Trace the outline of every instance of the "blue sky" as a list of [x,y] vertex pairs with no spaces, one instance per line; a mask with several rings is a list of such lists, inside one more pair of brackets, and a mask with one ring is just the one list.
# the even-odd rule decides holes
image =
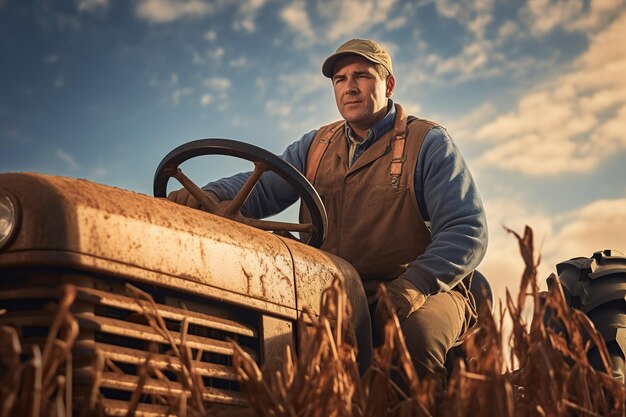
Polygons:
[[[461,148],[478,183],[489,215],[491,244],[482,268],[500,294],[505,285],[515,285],[522,269],[514,241],[501,229],[503,224],[519,230],[527,223],[535,228],[544,258],[541,274],[548,275],[557,261],[610,247],[626,252],[626,132],[626,0],[477,0],[383,1],[215,0],[72,0],[60,1],[0,0],[0,171],[30,171],[76,177],[150,194],[155,167],[168,151],[189,140],[220,136],[248,141],[277,153],[304,133],[338,118],[329,81],[321,75],[321,61],[345,40],[355,37],[376,38],[392,52],[397,85],[394,99],[415,115],[443,123]],[[249,166],[227,158],[208,157],[182,167],[200,183],[245,169]]]

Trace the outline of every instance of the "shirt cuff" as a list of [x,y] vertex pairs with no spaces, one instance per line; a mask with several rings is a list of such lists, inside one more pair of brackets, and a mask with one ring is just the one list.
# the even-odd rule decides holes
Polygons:
[[442,291],[442,289],[436,276],[423,267],[411,265],[404,273],[400,275],[408,280],[419,290],[425,295],[428,296]]

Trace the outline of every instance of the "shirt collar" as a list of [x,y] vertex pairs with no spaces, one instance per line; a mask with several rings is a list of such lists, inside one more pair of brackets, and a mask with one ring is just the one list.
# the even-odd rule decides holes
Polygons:
[[[388,98],[388,106],[387,104],[388,111],[384,118],[379,121],[372,127],[368,130],[364,139],[359,145],[371,144],[377,140],[393,128],[395,122],[396,110],[392,100]],[[345,133],[347,138],[351,141],[355,141],[353,135],[352,130],[347,122],[345,125]]]

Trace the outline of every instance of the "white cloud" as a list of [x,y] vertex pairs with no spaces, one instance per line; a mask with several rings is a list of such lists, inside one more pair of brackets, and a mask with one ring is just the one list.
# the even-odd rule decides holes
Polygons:
[[239,2],[239,7],[237,13],[237,20],[234,22],[233,27],[236,30],[243,30],[249,32],[255,32],[256,28],[255,20],[258,13],[265,3],[265,0],[245,0]]
[[446,59],[442,59],[436,56],[431,57],[431,63],[435,64],[435,73],[439,75],[454,74],[473,74],[485,68],[489,62],[492,47],[490,42],[486,41],[475,41],[467,44],[459,55]]
[[562,26],[567,22],[574,20],[583,12],[584,5],[582,0],[529,0],[522,11],[522,15],[530,27],[533,34],[537,36],[541,36],[552,31],[556,28]]
[[556,272],[556,264],[569,259],[580,256],[590,257],[595,251],[611,248],[626,253],[626,211],[626,198],[607,200],[598,200],[581,207],[556,216],[548,214],[530,206],[511,190],[511,198],[485,201],[485,207],[489,221],[489,247],[485,257],[478,269],[488,278],[497,297],[504,297],[506,287],[516,294],[524,267],[515,238],[504,230],[503,225],[521,234],[526,224],[532,227],[534,232],[535,253],[542,256],[538,270],[539,285],[545,287],[545,280],[552,272]]
[[515,22],[510,20],[506,20],[500,27],[498,31],[498,36],[497,38],[499,42],[503,42],[516,34],[520,30],[519,25]]
[[597,200],[580,209],[570,212],[565,216],[566,224],[556,235],[551,243],[551,251],[556,252],[564,259],[579,256],[589,256],[596,251],[606,249],[615,249],[626,254],[626,198],[611,200]]
[[59,62],[59,58],[58,55],[54,54],[49,54],[44,60],[45,63],[48,64],[55,64]]
[[201,17],[210,14],[214,12],[214,7],[208,2],[201,0],[141,0],[136,7],[136,15],[140,18],[148,21],[152,23],[165,23],[174,21],[181,18],[190,17]]
[[418,115],[422,113],[422,107],[421,103],[415,101],[407,100],[403,100],[401,101],[403,109],[407,113],[405,114],[414,115]]
[[207,41],[212,42],[216,40],[217,38],[217,33],[213,30],[207,30],[209,31],[205,32],[204,37]]
[[[304,48],[314,44],[331,42],[336,43],[339,39],[346,40],[358,33],[366,33],[377,25],[391,23],[397,27],[403,24],[402,19],[396,20],[397,16],[391,16],[397,0],[349,0],[333,2],[319,0],[315,3],[315,7],[306,7],[313,4],[299,0],[295,0],[283,8],[280,13],[281,18],[295,35],[293,44],[298,48]],[[316,28],[311,24],[316,21]]]
[[365,32],[377,24],[386,22],[390,14],[392,8],[395,4],[395,0],[353,0],[339,2],[325,3],[323,7],[325,15],[330,17],[327,28],[324,32],[328,40],[335,41],[342,38],[351,37],[353,33]]
[[[484,204],[489,222],[489,245],[486,255],[478,269],[486,276],[492,286],[496,298],[504,298],[506,287],[516,294],[524,267],[515,238],[505,230],[503,226],[522,234],[525,225],[532,226],[534,233],[535,251],[545,250],[545,245],[553,234],[554,226],[548,214],[539,211],[531,212],[521,197],[516,197],[514,190],[510,190],[510,197],[506,199],[485,200]],[[547,277],[554,268],[550,264],[551,260],[544,260],[539,269],[539,279]]]
[[587,6],[583,0],[530,0],[520,12],[521,18],[528,26],[533,35],[540,37],[558,29],[563,29],[569,31],[594,31],[605,28],[608,23],[616,16],[619,10],[624,4],[624,0],[591,0]]
[[309,95],[323,91],[325,89],[330,89],[332,88],[329,80],[321,75],[318,71],[308,71],[295,72],[279,75],[276,84],[279,93],[283,96],[289,98],[291,102],[296,102]]
[[459,23],[466,27],[468,31],[476,37],[480,39],[484,37],[486,28],[493,21],[493,16],[494,0],[435,0],[436,9],[441,16],[456,20]]
[[[219,103],[219,107],[220,111],[226,110],[229,105],[227,101],[228,96],[227,92],[231,87],[231,82],[228,78],[220,77],[212,77],[203,80],[202,84],[213,92],[217,94],[218,98],[220,99]],[[211,101],[213,101],[213,94],[211,94]]]
[[194,49],[191,50],[192,56],[192,64],[197,65],[202,65],[206,63],[206,61],[204,57],[197,51]]
[[214,50],[207,51],[206,53],[209,58],[212,58],[216,60],[220,60],[225,54],[225,50],[223,48],[219,47]]
[[279,11],[281,19],[301,37],[305,39],[310,39],[314,38],[314,32],[308,15],[306,9],[306,5],[304,1],[295,1]]
[[227,90],[231,87],[231,83],[229,79],[220,77],[214,77],[212,78],[204,79],[203,84],[206,86],[212,89],[219,91],[223,91]]
[[90,176],[97,178],[101,178],[104,177],[109,174],[109,171],[105,168],[100,166],[100,167],[93,168],[91,171]]
[[407,24],[408,20],[406,16],[398,16],[394,18],[387,21],[386,25],[386,29],[390,31],[398,29],[405,26]]
[[171,100],[174,105],[178,105],[183,97],[190,95],[194,92],[193,88],[189,87],[184,87],[186,88],[181,88],[175,89],[171,95]]
[[265,107],[267,114],[274,116],[284,117],[289,115],[291,112],[291,106],[280,101],[270,100],[266,102]]
[[63,76],[60,75],[54,80],[53,85],[54,87],[59,89],[64,87],[65,85],[65,81]]
[[201,106],[206,107],[210,105],[210,104],[213,100],[213,96],[209,94],[205,94],[201,96],[200,102]]
[[73,170],[74,170],[80,167],[79,166],[73,157],[68,153],[62,150],[58,149],[55,152],[55,156],[68,166],[67,167]]
[[[148,21],[152,23],[166,23],[185,18],[197,18],[215,14],[216,12],[224,10],[231,7],[236,7],[234,20],[232,24],[233,29],[252,33],[256,31],[256,20],[258,14],[266,3],[266,0],[242,0],[238,1],[224,0],[138,0],[135,12],[137,17]],[[214,42],[217,38],[217,32],[212,29],[205,31],[203,38],[209,42]],[[109,0],[79,0],[82,1],[111,1]]]
[[110,0],[76,0],[77,5],[80,12],[96,12],[104,10],[108,8],[110,4]]
[[[456,21],[470,35],[464,43],[459,53],[451,56],[446,56],[438,54],[431,54],[426,61],[432,67],[436,77],[429,77],[429,82],[437,82],[442,77],[448,82],[456,83],[477,77],[489,77],[498,75],[503,71],[500,67],[492,64],[496,63],[501,64],[505,61],[501,53],[496,52],[496,45],[502,40],[486,35],[487,30],[494,20],[495,0],[434,0],[435,8],[440,16]],[[501,29],[506,35],[515,29],[514,22]]]
[[481,126],[488,120],[490,120],[496,112],[496,108],[490,102],[485,102],[474,108],[463,116],[450,118],[446,117],[438,117],[437,120],[440,120],[452,136],[456,142],[471,141],[475,140],[474,136],[476,126]]
[[[265,104],[266,113],[281,117],[277,126],[286,133],[286,137],[290,138],[285,145],[295,138],[312,129],[338,119],[339,115],[336,108],[332,94],[332,87],[330,81],[326,78],[316,68],[300,71],[281,74],[271,78],[256,78],[255,85],[261,94],[269,93],[271,97]],[[288,115],[298,115],[298,117],[284,117]],[[325,102],[327,105],[318,105]]]
[[587,172],[598,166],[603,160],[617,152],[626,150],[626,137],[623,133],[623,128],[626,124],[626,44],[626,13],[624,13],[605,30],[592,37],[588,50],[577,60],[570,72],[560,76],[522,97],[515,110],[499,117],[477,130],[476,138],[491,142],[492,146],[479,160],[481,164],[531,175],[553,175],[570,172]]
[[255,79],[255,86],[257,90],[257,95],[261,96],[265,94],[266,93],[268,88],[269,82],[267,79],[259,77],[259,78]]
[[234,67],[243,67],[247,64],[247,60],[244,56],[240,57],[240,58],[232,60],[229,62],[229,66]]

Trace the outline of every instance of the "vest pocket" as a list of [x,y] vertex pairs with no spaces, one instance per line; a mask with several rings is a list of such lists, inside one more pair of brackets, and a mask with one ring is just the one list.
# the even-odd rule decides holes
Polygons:
[[397,190],[393,190],[390,184],[385,186],[373,186],[372,194],[372,198],[368,201],[367,206],[371,209],[378,208],[383,209],[387,208],[391,206],[397,201],[405,197],[407,193],[408,189],[406,185],[401,185]]

